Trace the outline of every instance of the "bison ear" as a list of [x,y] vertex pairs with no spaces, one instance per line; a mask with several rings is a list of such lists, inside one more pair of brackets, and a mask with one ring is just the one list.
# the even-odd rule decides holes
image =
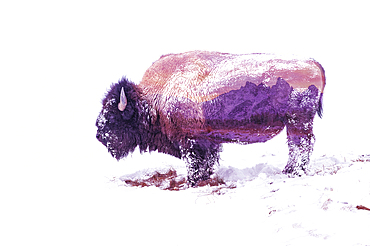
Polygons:
[[120,101],[118,105],[118,108],[120,111],[124,111],[127,105],[127,100],[124,90],[124,88],[122,87],[120,95]]

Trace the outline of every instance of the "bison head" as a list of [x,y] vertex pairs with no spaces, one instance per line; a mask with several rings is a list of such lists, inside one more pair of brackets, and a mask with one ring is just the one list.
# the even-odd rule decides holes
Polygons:
[[136,85],[124,78],[123,78],[117,83],[112,85],[102,102],[103,107],[97,119],[96,124],[97,128],[98,128],[96,137],[102,144],[106,146],[111,155],[118,160],[126,156],[135,150],[136,146],[141,145],[142,141],[143,131],[140,122],[140,116],[142,109],[140,99],[140,92]]

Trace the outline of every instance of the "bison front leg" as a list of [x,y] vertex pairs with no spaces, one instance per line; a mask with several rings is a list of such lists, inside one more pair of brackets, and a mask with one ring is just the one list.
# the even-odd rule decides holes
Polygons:
[[194,140],[192,139],[187,142],[184,152],[184,157],[187,161],[188,181],[189,184],[194,187],[200,181],[208,180],[214,171],[214,164],[218,163],[219,159],[220,145],[211,142],[206,140]]

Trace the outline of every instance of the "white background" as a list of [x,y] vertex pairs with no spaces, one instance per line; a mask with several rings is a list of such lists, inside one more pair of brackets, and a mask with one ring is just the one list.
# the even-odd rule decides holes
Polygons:
[[[124,170],[124,162],[117,163],[95,138],[95,120],[101,108],[100,102],[109,86],[124,75],[138,84],[146,69],[163,54],[183,52],[193,50],[205,50],[232,53],[250,53],[263,52],[297,54],[311,57],[320,62],[326,71],[327,81],[324,96],[324,119],[315,118],[316,141],[315,156],[346,151],[362,154],[369,154],[369,70],[370,44],[368,4],[364,1],[201,1],[134,1],[4,1],[0,3],[0,107],[1,121],[0,188],[4,201],[2,211],[9,214],[6,227],[12,237],[28,231],[31,237],[33,224],[44,209],[51,215],[60,214],[64,207],[69,213],[72,207],[64,206],[83,194],[94,194],[94,189],[100,189],[100,183],[93,181],[101,178],[106,169],[118,166]],[[54,206],[63,199],[63,206]]]

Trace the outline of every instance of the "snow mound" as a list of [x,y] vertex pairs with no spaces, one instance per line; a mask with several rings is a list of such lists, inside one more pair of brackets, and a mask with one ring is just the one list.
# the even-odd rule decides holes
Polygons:
[[142,187],[155,186],[161,189],[166,190],[181,190],[186,188],[186,179],[184,175],[178,175],[176,170],[170,168],[164,169],[163,167],[160,171],[156,170],[149,170],[139,171],[133,174],[129,175],[120,176],[119,180],[125,183],[126,185],[131,186]]
[[228,167],[220,167],[216,172],[219,177],[226,181],[231,181],[235,182],[240,181],[249,181],[254,179],[263,174],[270,177],[272,176],[281,175],[281,170],[276,167],[269,165],[266,163],[260,163],[253,167],[249,168],[240,169],[235,167],[230,166]]
[[[187,171],[185,166],[173,166],[165,164],[160,167],[154,168],[145,168],[130,174],[121,175],[118,179],[115,177],[109,179],[118,185],[141,187],[155,186],[163,190],[183,190],[189,188],[186,182]],[[231,188],[243,186],[248,182],[255,180],[257,178],[266,178],[271,180],[284,179],[288,179],[288,175],[282,174],[281,169],[268,163],[259,163],[251,167],[241,168],[233,166],[225,166],[221,165],[216,167],[215,173],[209,181],[205,181],[199,184],[198,187],[207,186],[217,186]],[[370,155],[363,155],[357,156],[353,155],[341,156],[324,156],[313,159],[309,165],[305,176],[321,176],[334,175],[343,172],[348,172],[350,167],[356,163],[363,163],[370,162]],[[276,166],[282,166],[280,164]]]

